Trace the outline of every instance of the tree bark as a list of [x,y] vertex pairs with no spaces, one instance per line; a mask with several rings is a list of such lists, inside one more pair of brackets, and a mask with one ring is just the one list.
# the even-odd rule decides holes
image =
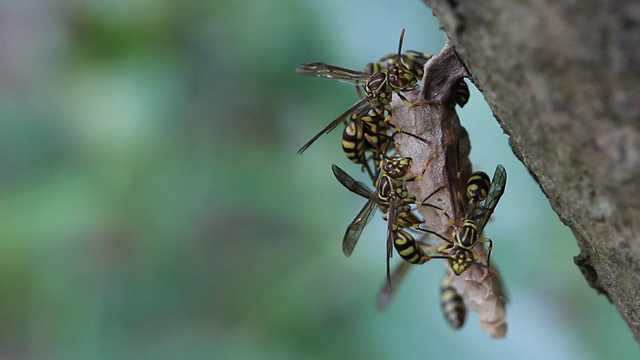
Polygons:
[[605,294],[616,307],[640,343],[640,45],[640,3],[636,1],[614,1],[489,0],[483,1],[423,0],[434,12],[476,85],[484,95],[500,125],[510,137],[509,142],[514,152],[536,179],[562,221],[572,229],[582,252],[574,259],[589,284],[599,293]]

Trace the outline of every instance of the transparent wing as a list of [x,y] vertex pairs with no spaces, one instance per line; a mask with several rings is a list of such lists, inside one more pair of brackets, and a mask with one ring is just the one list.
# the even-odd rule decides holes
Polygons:
[[489,220],[493,212],[504,192],[506,186],[507,176],[506,171],[502,165],[498,165],[495,171],[487,197],[481,207],[482,211],[482,215],[478,224],[478,232],[481,233]]
[[394,287],[388,287],[388,280],[385,280],[379,292],[376,304],[377,308],[381,311],[385,310],[388,306],[391,299],[394,294],[394,289],[397,288],[402,281],[405,277],[411,267],[411,263],[404,261],[400,261],[396,266],[390,276],[391,281],[394,285]]
[[351,255],[365,227],[370,221],[378,204],[371,198],[364,206],[353,221],[348,227],[344,236],[342,246],[344,254],[348,257]]
[[393,243],[394,239],[393,237],[394,227],[397,227],[397,215],[396,200],[396,196],[391,196],[389,200],[389,204],[387,212],[387,233],[386,252],[387,256],[386,261],[386,270],[387,276],[388,288],[391,289],[390,263],[390,259],[393,253]]
[[343,121],[345,117],[354,112],[365,106],[365,105],[374,97],[370,95],[362,99],[357,102],[349,108],[343,113],[334,120],[328,124],[325,128],[318,133],[300,148],[296,153],[301,154],[307,149],[319,138],[323,135],[327,134],[337,127],[338,124]]
[[463,188],[462,180],[459,172],[458,157],[458,144],[452,144],[447,147],[445,154],[445,174],[448,180],[449,190],[451,197],[451,204],[452,218],[457,222],[460,220],[462,212],[462,199],[461,192]]
[[374,192],[367,187],[364,183],[358,181],[353,178],[343,170],[336,165],[334,163],[331,167],[334,175],[339,182],[346,188],[352,192],[357,194],[368,199],[372,199]]
[[310,63],[304,63],[298,66],[295,73],[302,75],[313,76],[336,79],[342,82],[357,86],[364,85],[369,79],[371,75],[366,73],[336,66],[320,62],[312,62]]
[[410,59],[423,66],[427,63],[426,62],[434,55],[413,50],[407,50],[405,53],[406,58]]

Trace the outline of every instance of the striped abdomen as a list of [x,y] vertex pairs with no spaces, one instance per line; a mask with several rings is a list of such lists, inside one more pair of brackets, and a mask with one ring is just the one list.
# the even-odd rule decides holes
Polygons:
[[481,171],[477,172],[474,172],[469,178],[467,182],[466,192],[470,202],[476,203],[476,204],[486,199],[491,183],[489,178],[487,174]]
[[453,328],[457,329],[463,326],[466,318],[466,308],[463,299],[456,289],[452,286],[453,278],[451,275],[447,274],[443,279],[440,286],[440,303],[443,314],[446,320]]
[[393,232],[393,243],[396,250],[399,255],[406,261],[410,263],[417,264],[422,264],[427,261],[424,252],[417,241],[414,239],[412,235],[407,232],[399,229]]
[[355,163],[360,164],[366,164],[365,150],[364,129],[362,125],[359,121],[353,119],[353,114],[352,117],[347,124],[343,132],[342,141],[342,147],[346,157]]

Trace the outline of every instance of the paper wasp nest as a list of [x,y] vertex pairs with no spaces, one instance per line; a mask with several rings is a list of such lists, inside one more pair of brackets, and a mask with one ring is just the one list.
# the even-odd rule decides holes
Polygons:
[[[452,224],[448,215],[453,213],[449,180],[445,170],[447,163],[447,149],[456,148],[458,155],[458,169],[465,184],[472,170],[468,156],[471,148],[466,130],[462,127],[455,111],[455,105],[452,101],[455,83],[468,76],[465,68],[459,61],[448,40],[441,53],[432,57],[427,63],[421,89],[403,94],[409,101],[416,103],[419,99],[427,99],[425,104],[410,107],[395,95],[392,104],[393,111],[392,122],[404,131],[422,138],[424,141],[412,136],[400,133],[394,138],[399,155],[413,158],[413,173],[420,173],[426,163],[427,167],[423,179],[408,184],[408,188],[418,200],[423,200],[439,188],[443,188],[429,198],[427,202],[447,212],[427,206],[419,206],[418,210],[425,219],[424,227],[451,240]],[[479,313],[480,323],[490,337],[499,338],[506,336],[505,301],[499,275],[490,273],[487,268],[476,265],[472,266],[454,279],[452,285],[462,296],[467,307]],[[473,248],[478,254],[480,263],[486,264],[487,258],[484,243],[480,242]],[[439,245],[446,244],[445,240],[430,236]]]

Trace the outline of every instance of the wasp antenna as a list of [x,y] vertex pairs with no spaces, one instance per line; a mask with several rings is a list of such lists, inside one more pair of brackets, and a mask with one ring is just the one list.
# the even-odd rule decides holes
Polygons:
[[402,29],[402,31],[400,37],[398,51],[398,61],[400,61],[401,57],[401,53],[403,42],[404,35],[405,33],[405,29]]
[[371,137],[371,136],[365,133],[364,136],[371,146],[379,152],[382,158],[389,160],[389,158],[384,151],[382,151],[378,145],[376,143]]

